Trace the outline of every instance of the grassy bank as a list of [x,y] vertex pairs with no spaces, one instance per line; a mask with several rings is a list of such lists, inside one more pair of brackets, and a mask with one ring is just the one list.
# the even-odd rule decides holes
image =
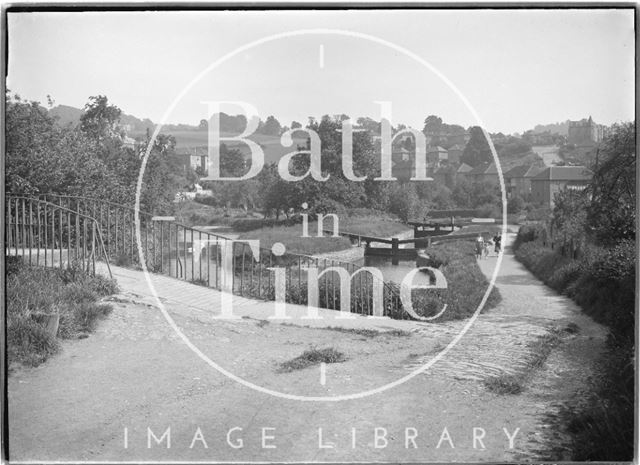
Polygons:
[[[98,302],[101,297],[115,293],[118,289],[114,281],[98,276],[93,277],[77,269],[57,270],[26,266],[14,257],[7,257],[7,299],[7,338],[9,363],[16,362],[29,366],[37,366],[59,350],[58,338],[67,339],[83,337],[94,329],[97,321],[111,311],[111,306]],[[52,314],[59,314],[59,324],[57,336],[46,330],[42,318]]]
[[[430,258],[429,266],[440,269],[447,280],[447,289],[422,291],[414,290],[414,306],[419,314],[425,316],[431,316],[438,313],[445,303],[449,306],[442,316],[435,321],[444,321],[467,318],[475,312],[483,297],[488,287],[489,283],[479,267],[474,254],[474,244],[469,241],[458,241],[434,245],[426,250]],[[494,307],[502,300],[498,288],[493,288],[483,308],[483,313]]]
[[609,249],[592,246],[586,248],[579,259],[567,258],[544,246],[538,238],[540,234],[536,227],[521,227],[514,246],[516,258],[541,280],[559,292],[573,299],[585,312],[597,321],[609,327],[610,331],[607,341],[607,348],[594,381],[593,391],[587,397],[581,396],[565,409],[563,419],[575,441],[574,460],[627,461],[633,457],[635,286],[635,244],[629,240]]

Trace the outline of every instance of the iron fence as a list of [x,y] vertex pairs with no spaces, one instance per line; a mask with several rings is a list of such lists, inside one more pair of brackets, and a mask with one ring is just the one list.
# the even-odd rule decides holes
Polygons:
[[5,207],[5,254],[19,256],[27,263],[38,266],[63,268],[73,266],[79,266],[85,271],[95,274],[97,260],[105,261],[110,277],[111,271],[99,222],[90,216],[44,200],[18,196],[7,196]]
[[[78,218],[88,218],[99,235],[106,261],[121,266],[141,269],[140,256],[144,259],[147,270],[208,287],[231,292],[236,295],[272,301],[276,298],[275,268],[284,268],[285,280],[284,292],[286,303],[309,304],[309,269],[315,269],[319,277],[317,292],[310,292],[316,301],[310,304],[326,309],[339,310],[347,300],[342,298],[342,292],[349,292],[350,312],[371,316],[380,305],[378,289],[382,288],[382,314],[399,319],[411,318],[403,309],[398,288],[352,263],[288,253],[276,256],[271,249],[260,247],[253,251],[249,244],[222,235],[201,230],[140,211],[138,215],[140,226],[140,244],[135,236],[135,208],[115,203],[86,197],[50,194],[43,194],[32,200],[64,212],[72,213]],[[350,275],[347,288],[341,277],[342,269]]]

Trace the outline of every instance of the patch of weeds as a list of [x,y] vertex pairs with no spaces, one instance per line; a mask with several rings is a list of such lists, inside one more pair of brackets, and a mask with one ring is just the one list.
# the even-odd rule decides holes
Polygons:
[[569,334],[576,334],[580,332],[580,327],[576,324],[572,322],[571,321],[563,330],[563,331]]
[[[118,291],[116,281],[98,275],[92,276],[76,266],[63,269],[49,269],[16,264],[6,282],[8,361],[21,363],[28,366],[36,366],[42,363],[59,349],[58,338],[75,338],[80,334],[93,331],[97,322],[111,311],[111,305],[99,302],[100,298]],[[59,315],[57,334],[52,334],[56,329],[46,328],[49,315]]]
[[339,363],[348,359],[345,355],[334,348],[318,349],[313,348],[305,351],[299,356],[286,362],[281,363],[277,371],[280,373],[285,373],[303,369],[315,365],[322,363]]
[[269,324],[270,323],[269,320],[259,320],[256,324],[256,326],[261,328]]
[[191,283],[196,285],[205,287],[209,287],[209,284],[207,280],[205,279],[199,278],[201,279],[196,279],[191,281]]

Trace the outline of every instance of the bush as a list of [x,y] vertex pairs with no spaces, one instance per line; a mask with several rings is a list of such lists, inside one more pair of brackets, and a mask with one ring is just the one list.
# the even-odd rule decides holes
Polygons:
[[[436,321],[446,321],[470,317],[476,310],[488,287],[489,283],[477,264],[474,251],[474,244],[468,241],[461,241],[432,245],[426,252],[442,272],[447,280],[447,289],[443,289],[423,291],[413,290],[414,309],[421,316],[432,316],[442,309],[443,305],[447,304],[447,310]],[[496,306],[501,299],[498,289],[494,287],[484,307],[483,312]]]
[[98,303],[98,298],[117,292],[116,281],[99,276],[91,276],[78,268],[58,269],[46,269],[17,264],[13,261],[11,273],[7,277],[7,332],[9,361],[35,366],[43,362],[60,348],[55,336],[47,332],[37,320],[38,316],[44,314],[59,314],[58,337],[63,338],[74,338],[80,334],[92,331],[97,321],[112,310],[109,305]]
[[479,217],[488,218],[492,218],[501,217],[501,208],[496,205],[492,203],[488,203],[480,205],[476,209],[476,213]]
[[513,245],[513,250],[516,251],[522,243],[530,242],[534,241],[539,238],[542,238],[545,233],[545,229],[544,225],[540,224],[534,224],[530,225],[525,225],[520,227],[516,238]]

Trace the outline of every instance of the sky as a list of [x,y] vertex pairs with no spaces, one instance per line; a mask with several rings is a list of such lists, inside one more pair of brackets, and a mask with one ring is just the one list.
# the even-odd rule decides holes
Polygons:
[[[283,11],[219,12],[64,12],[8,13],[8,89],[22,97],[46,103],[49,94],[57,104],[82,107],[92,95],[102,94],[128,114],[158,122],[195,124],[208,117],[209,101],[241,101],[252,105],[263,119],[274,114],[284,126],[294,120],[306,123],[308,116],[342,114],[380,118],[381,102],[391,102],[393,124],[402,123],[421,129],[426,115],[437,114],[446,122],[468,126],[481,123],[491,132],[516,133],[541,124],[592,117],[598,124],[634,120],[634,10],[543,10]],[[248,45],[270,36],[303,30],[307,31]],[[241,107],[228,105],[220,108],[227,113],[241,113]]]

